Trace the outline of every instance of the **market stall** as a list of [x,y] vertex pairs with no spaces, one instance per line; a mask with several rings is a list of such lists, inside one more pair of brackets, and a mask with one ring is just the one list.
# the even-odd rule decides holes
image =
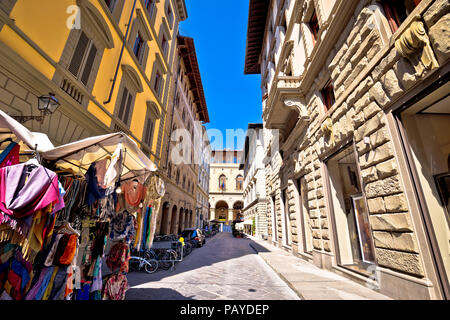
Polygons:
[[20,147],[5,148],[0,155],[0,160],[6,151],[7,165],[0,169],[0,299],[25,300],[119,300],[124,298],[128,285],[126,275],[128,271],[128,259],[132,248],[149,248],[152,241],[161,199],[164,189],[162,181],[155,173],[157,168],[125,133],[115,133],[86,139],[55,148],[45,135],[32,133],[4,113],[0,113],[0,137],[10,139]]

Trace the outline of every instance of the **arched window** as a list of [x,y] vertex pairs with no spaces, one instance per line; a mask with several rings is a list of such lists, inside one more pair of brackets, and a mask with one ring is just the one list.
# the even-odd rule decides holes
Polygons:
[[219,178],[219,189],[223,191],[227,190],[226,189],[226,181],[227,179],[225,175],[221,175]]
[[243,183],[244,179],[242,175],[238,175],[236,178],[236,190],[243,190]]

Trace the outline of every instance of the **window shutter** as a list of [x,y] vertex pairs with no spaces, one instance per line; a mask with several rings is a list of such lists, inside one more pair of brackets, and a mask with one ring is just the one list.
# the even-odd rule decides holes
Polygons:
[[129,121],[131,120],[131,106],[133,98],[131,94],[132,93],[128,93],[128,98],[126,107],[124,116],[124,120],[123,122],[129,126],[130,125]]
[[118,118],[123,121],[124,117],[125,106],[127,97],[128,97],[128,92],[127,88],[124,88],[123,95],[122,93],[122,98],[118,113]]
[[81,32],[81,34],[73,56],[70,65],[68,69],[75,77],[77,77],[81,66],[82,61],[86,51],[89,41],[89,39],[84,32]]
[[146,130],[145,134],[144,141],[147,145],[151,147],[153,132],[154,124],[151,118],[147,118]]
[[91,74],[92,69],[94,61],[96,57],[97,52],[97,48],[93,45],[92,45],[87,59],[84,67],[83,74],[81,80],[83,84],[87,86],[90,74]]

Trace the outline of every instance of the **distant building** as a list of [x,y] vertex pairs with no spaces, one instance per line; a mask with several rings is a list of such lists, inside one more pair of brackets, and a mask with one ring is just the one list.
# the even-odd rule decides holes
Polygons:
[[219,222],[230,226],[234,220],[241,218],[243,206],[243,182],[244,178],[243,171],[239,169],[239,162],[242,157],[242,150],[213,150],[211,154],[210,171],[210,203],[211,209],[210,220]]
[[265,185],[265,166],[263,162],[264,158],[264,147],[263,124],[249,124],[245,143],[243,155],[239,169],[244,171],[244,183],[243,190],[244,206],[243,210],[244,220],[244,229],[245,233],[253,235],[257,237],[267,239],[268,232],[267,227],[267,203]]

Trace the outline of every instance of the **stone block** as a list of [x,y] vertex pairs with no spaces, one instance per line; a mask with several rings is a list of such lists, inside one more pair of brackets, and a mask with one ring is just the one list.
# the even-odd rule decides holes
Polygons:
[[402,251],[409,252],[419,253],[417,243],[415,237],[413,233],[405,233],[389,232],[385,232],[375,231],[373,233],[375,245],[376,247]]
[[450,58],[450,13],[444,16],[434,25],[430,28],[429,33],[429,37],[438,61],[441,66]]
[[357,142],[361,141],[365,136],[369,136],[380,128],[385,125],[384,112],[380,112],[374,116],[366,122],[360,127],[358,129],[355,134],[355,138]]
[[393,159],[376,165],[376,169],[378,176],[382,179],[398,174],[397,165],[395,159]]
[[386,142],[390,141],[390,138],[386,129],[385,128],[381,128],[370,135],[370,144],[372,148],[375,148],[381,145],[386,143]]
[[313,247],[318,250],[322,250],[322,241],[319,239],[313,239]]
[[401,252],[379,248],[376,248],[377,263],[382,266],[392,269],[401,271],[406,273],[415,275],[424,276],[423,268],[418,254],[409,253]]
[[365,121],[363,112],[362,111],[357,114],[354,115],[352,119],[353,120],[354,128],[357,129],[361,126],[364,122]]
[[0,88],[0,101],[6,104],[7,105],[11,104],[12,101],[14,96],[9,92],[2,88]]
[[333,59],[331,63],[328,66],[328,67],[330,70],[334,70],[334,69],[338,64],[343,56],[346,52],[348,48],[348,47],[345,43],[338,51],[336,55]]
[[321,230],[319,229],[313,229],[312,231],[312,235],[314,239],[321,239]]
[[401,185],[398,176],[393,176],[385,179],[366,184],[366,196],[369,198],[374,198],[382,196],[388,196],[393,194],[397,194],[402,192]]
[[0,73],[0,87],[4,87],[8,78],[2,73]]
[[323,198],[324,196],[323,189],[321,188],[316,190],[316,195],[318,199]]
[[349,88],[351,85],[364,69],[367,65],[368,65],[369,61],[366,57],[363,57],[352,69],[351,73],[350,74],[344,82],[344,86],[345,88]]
[[395,72],[393,69],[389,69],[386,74],[381,77],[381,81],[387,93],[389,98],[393,101],[403,94],[403,90],[400,86],[399,81]]
[[320,224],[321,224],[321,228],[324,229],[329,229],[328,219],[324,218],[325,219],[321,219]]
[[382,84],[379,82],[377,82],[369,91],[370,94],[381,107],[384,107],[388,105],[391,101],[384,90]]
[[28,90],[27,90],[23,87],[11,79],[9,79],[5,87],[5,89],[12,93],[16,96],[24,100],[25,100],[28,94]]
[[404,212],[408,211],[408,207],[406,199],[404,195],[402,194],[396,194],[398,195],[389,196],[384,198],[385,203],[387,212]]
[[435,24],[441,17],[449,13],[450,13],[450,2],[447,0],[437,0],[433,2],[433,3],[424,14],[423,17],[424,21],[428,28],[429,28]]
[[381,77],[382,75],[386,73],[388,69],[392,68],[393,65],[399,60],[401,56],[400,55],[394,47],[381,61],[374,69],[372,73],[372,77],[374,81],[378,81]]
[[399,81],[403,87],[407,90],[409,89],[415,84],[417,79],[416,72],[414,68],[408,59],[402,58],[397,61],[397,62],[393,67],[399,80]]
[[328,229],[323,229],[322,232],[322,238],[326,240],[330,240],[330,233]]
[[381,214],[386,213],[386,210],[384,201],[382,197],[380,197],[376,198],[368,199],[368,210],[370,214]]
[[31,112],[31,108],[30,104],[25,101],[21,99],[16,96],[13,100],[11,104],[14,108],[21,110],[22,113],[24,114],[28,114]]
[[366,120],[370,119],[371,118],[379,112],[381,111],[381,109],[377,104],[377,103],[373,101],[374,102],[369,103],[363,110],[364,115]]
[[388,142],[372,150],[360,157],[360,162],[361,168],[366,168],[370,166],[372,166],[389,159],[393,157],[394,157],[394,151],[390,143]]
[[[310,218],[314,220],[315,219],[319,217],[320,215],[320,211],[317,209],[314,209],[310,210],[309,209],[309,214]],[[309,208],[311,209],[311,207]]]
[[383,231],[408,232],[413,232],[413,229],[409,214],[410,213],[399,213],[395,214],[390,214],[372,215],[369,217],[372,229],[372,230]]
[[323,249],[328,252],[331,252],[331,241],[327,240],[322,241],[323,243]]
[[342,70],[339,76],[335,81],[334,84],[336,87],[340,87],[341,85],[344,81],[350,74],[352,71],[352,66],[351,64],[347,64]]
[[369,92],[366,92],[363,96],[354,103],[355,112],[358,113],[362,111],[366,106],[370,104],[371,100]]
[[362,178],[364,183],[366,184],[371,182],[379,180],[379,178],[375,167],[368,167],[370,168],[362,169],[361,172]]
[[327,218],[327,212],[325,207],[321,207],[320,210],[320,218]]

